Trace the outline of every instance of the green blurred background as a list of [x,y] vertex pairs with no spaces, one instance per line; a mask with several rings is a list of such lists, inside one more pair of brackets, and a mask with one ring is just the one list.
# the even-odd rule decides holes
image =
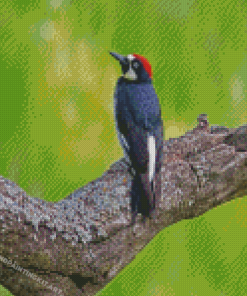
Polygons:
[[149,1],[98,0],[84,1],[54,0],[45,1],[25,0],[1,1],[0,14],[0,69],[1,73],[0,88],[0,122],[1,126],[0,141],[0,174],[17,183],[32,196],[55,201],[63,198],[73,191],[99,176],[115,161],[123,155],[116,136],[113,113],[113,97],[115,84],[121,72],[119,64],[109,55],[109,50],[123,54],[136,53],[146,56],[153,68],[154,85],[161,102],[165,129],[165,138],[178,137],[196,124],[196,118],[199,113],[208,113],[210,124],[220,124],[233,127],[247,122],[246,96],[247,74],[247,40],[246,1],[218,0],[207,1],[175,0],[163,1],[157,0]]
[[[197,0],[146,0],[142,1],[110,0],[71,1],[67,0],[14,0],[0,2],[0,121],[1,126],[0,141],[0,174],[15,182],[32,196],[54,201],[58,201],[85,184],[98,177],[115,161],[123,155],[116,136],[113,113],[113,97],[115,84],[122,71],[117,63],[109,54],[109,50],[122,54],[137,53],[145,56],[152,64],[155,88],[161,101],[165,130],[165,139],[179,136],[196,125],[196,118],[199,113],[207,113],[210,124],[217,124],[232,127],[247,123],[247,101],[246,97],[247,75],[247,2],[242,0]],[[246,268],[241,267],[241,262],[246,262],[245,254],[246,242],[237,224],[231,232],[239,237],[229,236],[225,241],[234,243],[241,240],[242,244],[235,257],[231,255],[237,246],[227,245],[227,257],[233,263],[237,255],[240,261],[233,271],[234,277],[228,271],[226,281],[233,287],[239,284],[239,289],[234,288],[233,294],[245,287],[247,280],[243,281]],[[216,268],[202,258],[206,252],[203,248],[198,254],[199,265],[209,269]],[[211,224],[218,225],[216,220],[221,221],[227,214],[223,213],[212,220]],[[203,285],[210,291],[210,280]],[[0,286],[0,294],[9,293]],[[147,295],[164,295],[163,291]],[[205,238],[202,234],[201,245],[205,245]],[[190,295],[198,295],[190,287]],[[206,233],[204,228],[200,226],[199,231]],[[194,283],[201,283],[198,276]],[[222,228],[219,237],[224,238]],[[191,238],[195,241],[195,236],[192,231]],[[213,257],[213,248],[209,257]],[[220,292],[214,295],[226,295]],[[244,272],[239,274],[238,268]],[[198,255],[192,254],[191,259]],[[227,211],[233,213],[233,208]],[[181,249],[176,252],[181,255]]]

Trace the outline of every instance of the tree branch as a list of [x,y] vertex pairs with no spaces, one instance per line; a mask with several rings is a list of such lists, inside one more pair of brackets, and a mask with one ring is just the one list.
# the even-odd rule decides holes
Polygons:
[[66,198],[56,203],[50,203],[37,198],[30,197],[14,183],[0,176],[0,283],[15,295],[64,295],[93,295],[102,288],[127,265],[144,246],[161,230],[165,227],[183,219],[195,217],[224,202],[247,194],[247,126],[231,129],[215,126],[210,129],[205,119],[200,123],[200,116],[198,127],[179,138],[164,141],[164,159],[162,171],[162,198],[158,206],[156,219],[148,219],[144,224],[139,220],[131,227],[130,196],[131,176],[128,166],[122,158],[115,163],[98,179],[77,190]]

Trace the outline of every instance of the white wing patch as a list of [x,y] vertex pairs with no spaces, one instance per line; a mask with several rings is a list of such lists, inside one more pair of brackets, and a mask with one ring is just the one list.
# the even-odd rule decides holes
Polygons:
[[118,130],[118,135],[119,141],[123,149],[125,160],[126,158],[127,163],[131,164],[131,160],[130,159],[127,151],[129,151],[129,147],[130,148],[123,134]]
[[120,133],[122,140],[123,144],[127,150],[129,150],[129,146],[123,134],[121,133]]
[[154,136],[149,136],[148,139],[148,144],[149,160],[149,181],[151,182],[153,180],[155,169],[156,150],[155,144],[155,140]]

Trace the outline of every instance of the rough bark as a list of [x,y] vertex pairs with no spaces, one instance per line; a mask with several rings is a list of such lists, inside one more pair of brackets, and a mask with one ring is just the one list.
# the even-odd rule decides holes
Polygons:
[[[131,227],[130,198],[129,193],[131,177],[128,167],[123,158],[116,162],[98,179],[79,189],[64,199],[68,206],[72,199],[82,203],[82,216],[76,216],[70,220],[65,212],[65,205],[60,202],[56,203],[49,203],[29,196],[15,184],[0,176],[0,283],[11,291],[12,295],[64,295],[93,295],[102,288],[124,268],[147,243],[163,228],[183,219],[195,217],[222,203],[234,198],[247,195],[247,146],[246,142],[247,126],[231,129],[216,126],[209,128],[207,121],[200,122],[198,118],[199,122],[198,127],[179,138],[164,142],[164,158],[162,172],[162,195],[157,212],[156,219],[149,219],[143,224],[139,218]],[[93,198],[96,194],[109,205],[103,209],[95,207]],[[115,200],[121,195],[122,204]],[[35,280],[28,275],[36,276]],[[96,193],[95,186],[99,189]]]

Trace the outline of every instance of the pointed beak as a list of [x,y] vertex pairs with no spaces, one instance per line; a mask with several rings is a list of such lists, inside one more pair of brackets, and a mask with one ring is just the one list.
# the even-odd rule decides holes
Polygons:
[[122,65],[126,65],[127,64],[127,60],[126,57],[119,54],[113,52],[109,52],[113,57],[119,61]]

